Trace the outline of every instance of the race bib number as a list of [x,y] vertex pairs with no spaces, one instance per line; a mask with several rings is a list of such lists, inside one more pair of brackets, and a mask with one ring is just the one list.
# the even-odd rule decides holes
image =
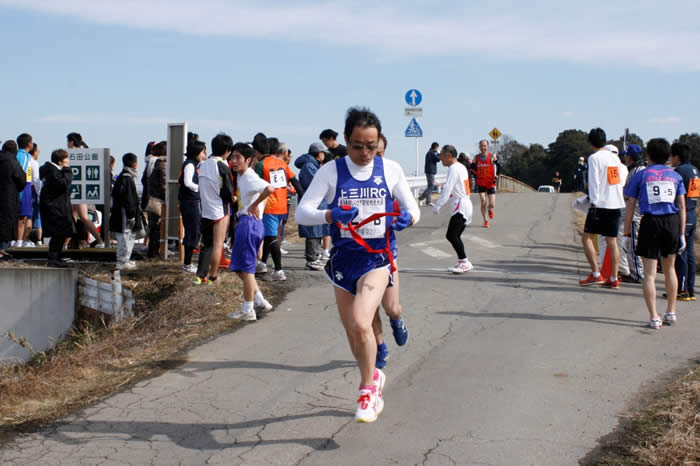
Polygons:
[[696,198],[700,197],[700,178],[692,178],[689,182],[687,196],[689,198]]
[[270,171],[270,183],[274,189],[284,188],[287,187],[287,182],[285,170],[280,169],[278,170]]
[[676,193],[675,184],[671,181],[651,181],[646,183],[647,196],[649,204],[662,203],[672,203],[675,201]]
[[[357,199],[358,198],[340,198],[338,202],[340,206],[346,205],[358,208],[358,214],[353,221],[353,225],[356,225],[365,219],[376,213],[382,213],[386,212],[385,199],[381,198]],[[384,238],[386,233],[386,217],[382,217],[367,224],[355,231],[364,239],[371,239]],[[346,238],[352,238],[351,232],[341,230],[341,237]]]
[[619,168],[615,166],[611,166],[607,168],[607,176],[608,184],[611,185],[615,185],[620,184],[620,177]]

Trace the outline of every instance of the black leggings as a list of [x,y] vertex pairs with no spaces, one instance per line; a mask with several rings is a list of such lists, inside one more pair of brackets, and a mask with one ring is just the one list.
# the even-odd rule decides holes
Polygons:
[[451,244],[457,253],[459,261],[467,258],[462,240],[461,239],[461,235],[465,228],[465,219],[461,213],[456,213],[451,217],[446,234],[446,238]]
[[276,271],[282,269],[282,265],[281,256],[280,246],[276,236],[265,236],[263,242],[262,262],[266,262],[268,257],[271,255],[273,260],[274,266]]

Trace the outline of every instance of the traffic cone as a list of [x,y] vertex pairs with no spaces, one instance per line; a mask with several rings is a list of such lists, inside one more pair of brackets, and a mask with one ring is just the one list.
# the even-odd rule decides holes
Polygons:
[[601,275],[605,281],[609,280],[612,272],[610,252],[609,248],[606,247],[602,265],[600,271]]
[[226,249],[222,248],[221,259],[220,261],[219,268],[228,268],[230,265],[230,259],[227,259],[226,257],[225,250]]

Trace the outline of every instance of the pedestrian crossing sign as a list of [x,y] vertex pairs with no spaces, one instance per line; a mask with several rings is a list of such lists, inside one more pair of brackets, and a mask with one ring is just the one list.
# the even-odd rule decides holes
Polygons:
[[502,134],[498,129],[494,127],[488,134],[489,134],[494,141],[498,140]]

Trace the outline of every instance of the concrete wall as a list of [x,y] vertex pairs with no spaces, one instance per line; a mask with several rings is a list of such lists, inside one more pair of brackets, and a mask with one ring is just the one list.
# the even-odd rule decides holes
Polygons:
[[18,337],[24,337],[31,345],[35,352],[43,351],[52,347],[56,341],[70,329],[75,315],[78,271],[74,269],[32,268],[0,268],[0,362],[6,362],[31,359],[32,353],[11,340],[4,334],[10,330]]

